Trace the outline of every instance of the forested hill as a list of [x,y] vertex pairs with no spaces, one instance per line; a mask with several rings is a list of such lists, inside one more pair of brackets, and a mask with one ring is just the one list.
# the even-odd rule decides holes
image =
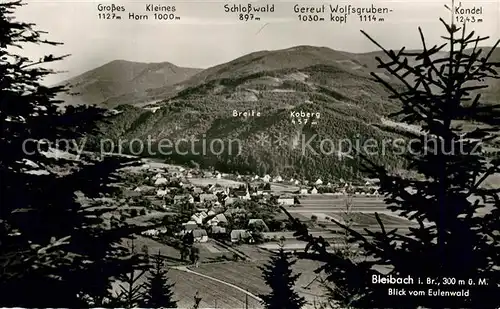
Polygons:
[[[377,69],[374,53],[357,55],[341,52],[321,47],[300,46],[284,50],[256,52],[205,70],[178,84],[156,88],[148,91],[159,100],[146,106],[118,106],[119,114],[113,117],[111,122],[102,126],[106,137],[125,140],[140,139],[167,140],[171,143],[187,138],[205,140],[208,146],[211,140],[220,139],[228,143],[237,140],[237,144],[225,145],[225,152],[220,154],[217,149],[202,151],[203,142],[180,143],[189,154],[155,155],[177,162],[196,161],[207,167],[212,166],[219,170],[276,174],[311,178],[322,177],[322,179],[356,177],[358,170],[358,159],[353,159],[346,153],[354,154],[350,147],[362,146],[367,139],[373,139],[376,146],[370,148],[376,161],[381,161],[390,168],[399,169],[403,167],[402,157],[395,154],[391,142],[409,129],[396,122],[386,121],[387,114],[397,109],[398,102],[389,100],[390,93],[369,74],[374,71],[396,87],[400,87],[394,80]],[[304,118],[291,117],[292,112],[319,113],[319,119],[311,118],[306,123]],[[233,112],[260,112],[260,116],[234,117]],[[286,142],[278,140],[280,133]],[[239,144],[241,149],[235,150]]]

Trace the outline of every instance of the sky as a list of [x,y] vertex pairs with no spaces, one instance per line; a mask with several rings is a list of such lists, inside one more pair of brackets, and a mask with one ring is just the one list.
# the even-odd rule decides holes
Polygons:
[[[72,56],[54,65],[54,69],[67,72],[51,76],[45,81],[51,85],[117,59],[142,62],[162,62],[167,61],[179,66],[205,68],[229,61],[254,51],[283,49],[299,45],[323,46],[338,50],[353,52],[368,52],[377,50],[376,46],[360,33],[360,29],[364,30],[386,48],[399,49],[404,46],[408,49],[417,49],[421,47],[418,31],[418,26],[422,28],[429,45],[440,44],[439,37],[445,34],[444,27],[439,21],[440,16],[449,22],[451,15],[443,5],[451,5],[451,1],[436,0],[350,1],[329,1],[301,0],[300,5],[305,7],[326,5],[325,21],[313,22],[300,22],[293,6],[300,2],[284,1],[249,1],[256,5],[274,4],[275,12],[254,14],[261,20],[239,21],[237,13],[224,12],[224,4],[246,4],[250,2],[198,0],[171,1],[117,0],[112,1],[70,0],[25,0],[26,5],[16,12],[17,20],[36,23],[38,29],[48,32],[47,39],[63,42],[64,46],[52,47],[28,46],[24,48],[24,54],[37,58],[45,53],[60,54],[71,54]],[[482,22],[469,23],[469,29],[474,29],[478,35],[493,37],[483,45],[492,45],[495,38],[500,38],[500,0],[478,0],[474,1],[461,1],[461,8],[483,7],[483,15],[476,15]],[[374,22],[361,22],[356,14],[349,15],[345,23],[330,22],[329,4],[350,5],[354,7],[366,7],[389,8],[392,12],[376,15],[385,20]],[[153,12],[149,12],[150,20],[128,20],[129,13],[145,14],[145,4],[176,6],[177,21],[153,20]],[[124,6],[126,11],[114,13],[122,16],[121,20],[99,20],[98,3],[108,5]]]

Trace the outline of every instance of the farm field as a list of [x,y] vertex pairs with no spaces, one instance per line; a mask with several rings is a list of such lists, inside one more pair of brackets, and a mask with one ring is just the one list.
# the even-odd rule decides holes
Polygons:
[[[194,301],[194,297],[198,291],[198,297],[202,298],[199,308],[244,308],[246,298],[246,294],[241,291],[222,283],[192,273],[170,268],[167,274],[170,283],[174,283],[174,297],[179,308],[192,308]],[[248,296],[247,300],[250,308],[256,309],[261,307],[257,299]],[[127,288],[127,283],[114,282],[112,285],[114,294],[117,295],[120,290],[120,284]],[[137,280],[137,285],[143,284],[146,281],[147,275],[146,273]],[[135,275],[139,275],[138,271]]]
[[[319,194],[315,195],[312,195],[299,198],[300,204],[293,208],[291,208],[299,213],[301,209],[305,212],[317,212],[340,211],[346,210],[348,201],[345,196],[324,195]],[[353,211],[387,211],[387,207],[382,198],[376,197],[352,197],[349,201],[350,206]]]
[[[145,215],[144,215],[126,219],[128,223],[140,225],[146,224],[153,220],[157,220],[162,218],[168,215],[170,215],[173,213],[163,212],[164,211],[151,210],[151,212]],[[135,207],[139,210],[143,208],[140,207]],[[128,207],[131,208],[135,208],[133,207]]]
[[[304,251],[305,248],[307,244],[307,242],[295,240],[288,240],[283,242],[283,249],[286,250],[296,250],[300,252]],[[271,243],[266,243],[258,245],[260,248],[264,248],[268,250],[276,251],[280,249],[281,244],[274,242],[269,242]]]
[[258,261],[262,260],[267,261],[267,260],[271,255],[271,253],[262,249],[261,249],[254,245],[250,245],[245,244],[235,247],[233,247],[243,253],[254,261]]
[[199,246],[200,247],[209,251],[210,253],[219,254],[229,253],[229,250],[226,249],[214,242],[210,241],[205,243],[200,243]]
[[319,203],[330,202],[336,205],[345,205],[348,200],[354,205],[362,203],[375,204],[383,204],[385,200],[381,197],[371,196],[352,196],[348,198],[342,195],[318,194],[312,194],[310,195],[305,195],[299,198],[299,201],[303,204],[312,203],[310,204]]
[[412,224],[414,223],[402,217],[392,216],[394,215],[388,215],[383,213],[379,214],[379,215],[383,223],[389,225],[405,225]]
[[[283,236],[285,239],[296,240],[296,236],[292,235],[296,232],[292,231],[285,231],[281,232],[266,232],[262,234],[267,238],[272,239],[276,239],[277,242]],[[323,236],[324,238],[324,234],[330,234],[335,237],[335,234],[329,231],[325,231],[324,229],[311,229],[313,228],[309,229],[309,233],[313,236],[317,237],[319,236]]]
[[[180,252],[175,248],[166,244],[159,242],[148,237],[141,236],[137,236],[133,243],[139,251],[143,246],[147,246],[149,250],[149,255],[156,255],[159,251],[161,255],[171,258],[174,262],[169,260],[169,263],[173,265],[178,265],[180,261],[176,262],[175,261],[176,260],[180,259]],[[211,242],[206,243],[198,243],[194,245],[199,248],[200,256],[200,262],[210,262],[215,259],[220,258],[224,256],[231,258],[233,254],[221,247]]]
[[[331,223],[330,219],[334,219],[342,223],[347,217],[345,213],[339,211],[337,212],[320,212],[304,213],[296,212],[292,213],[292,216],[302,221],[306,221],[310,220],[313,215],[316,216],[318,223],[329,225],[330,222],[333,227],[336,227],[335,223]],[[349,214],[351,217],[355,225],[364,225],[362,226],[371,225],[378,225],[374,212],[358,212],[354,211]],[[380,218],[385,225],[399,225],[406,226],[412,224],[412,222],[407,220],[404,218],[390,215],[383,213],[379,213]]]
[[[159,251],[162,256],[167,256],[176,259],[180,257],[179,251],[175,248],[161,243],[157,241],[150,238],[138,235],[134,241],[134,244],[139,251],[143,246],[147,246],[149,251],[148,250],[149,255],[153,255],[158,254]],[[179,263],[174,263],[177,264]]]
[[[374,213],[352,213],[354,225],[365,226],[379,226],[378,222]],[[394,216],[388,215],[383,213],[379,213],[379,216],[383,224],[389,226],[402,226],[404,227],[414,225],[415,223],[405,219],[405,218]],[[341,213],[337,215],[345,219],[345,215]]]
[[180,166],[174,165],[162,162],[164,161],[160,159],[150,158],[142,158],[141,161],[145,164],[149,165],[151,167],[149,168],[160,169],[164,169],[170,172],[180,171],[178,170],[182,167]]
[[189,182],[196,186],[201,187],[207,186],[213,184],[213,185],[218,184],[224,187],[231,187],[236,188],[244,184],[244,183],[231,180],[227,179],[206,178],[191,178],[190,177]]
[[[196,291],[201,299],[200,308],[244,308],[246,298],[244,293],[236,289],[216,281],[194,274],[174,269],[170,269],[168,275],[172,283],[175,283],[174,292],[175,296],[178,301],[178,307],[183,308],[189,308],[193,306]],[[261,308],[259,301],[249,296],[248,299],[249,308]],[[206,265],[207,268],[212,268],[218,264]],[[203,273],[198,270],[202,267],[194,269],[197,272]],[[237,281],[235,285],[240,286]]]
[[[264,265],[268,261],[261,261],[259,262],[230,262],[217,264],[205,265],[192,269],[195,271],[236,285],[256,295],[269,292],[269,289],[262,278],[262,273],[259,267]],[[295,274],[301,274],[296,285],[296,291],[305,297],[311,303],[320,298],[323,293],[323,291],[318,281],[311,283],[316,277],[314,270],[320,266],[319,262],[307,260],[298,260],[293,269]]]
[[216,259],[221,258],[225,256],[230,259],[232,257],[232,253],[214,243],[210,241],[206,243],[197,243],[193,246],[195,246],[199,248],[200,256],[200,261],[201,263],[214,261]]
[[271,191],[279,193],[284,193],[289,192],[289,193],[298,191],[299,189],[300,191],[300,187],[295,186],[291,185],[283,184],[271,183]]

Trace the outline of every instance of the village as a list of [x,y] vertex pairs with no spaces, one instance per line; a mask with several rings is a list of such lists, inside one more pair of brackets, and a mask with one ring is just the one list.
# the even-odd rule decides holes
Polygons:
[[[285,180],[280,176],[273,177],[269,175],[259,176],[246,176],[209,172],[170,165],[151,167],[151,163],[142,165],[141,169],[145,178],[142,184],[133,188],[127,188],[127,196],[139,196],[148,198],[154,210],[167,212],[175,210],[176,206],[183,204],[192,205],[192,214],[188,221],[182,223],[183,228],[180,234],[194,232],[195,242],[207,242],[209,234],[230,234],[231,242],[235,243],[251,241],[251,233],[247,230],[259,224],[259,229],[267,236],[269,232],[277,232],[275,227],[270,229],[263,218],[249,218],[245,228],[227,231],[226,227],[228,223],[227,216],[232,216],[237,212],[243,212],[242,207],[246,201],[264,205],[273,205],[271,212],[277,213],[273,219],[286,219],[280,213],[279,205],[293,207],[309,207],[304,213],[311,213],[310,218],[301,217],[303,221],[328,220],[328,216],[320,213],[325,211],[332,212],[342,212],[346,207],[345,203],[338,203],[347,195],[366,199],[366,201],[380,201],[379,211],[383,204],[379,197],[378,188],[374,181],[366,180],[366,184],[354,186],[342,180],[340,184],[323,183],[321,179],[312,182],[293,179]],[[147,235],[155,235],[166,231],[166,227],[152,231],[147,231]],[[312,208],[317,208],[317,212],[311,212]],[[333,202],[338,205],[328,205]]]
[[[205,306],[214,307],[213,302],[225,303],[224,307],[241,307],[243,302],[254,302],[255,308],[259,307],[258,293],[263,293],[265,289],[258,266],[266,262],[272,253],[281,248],[295,253],[304,251],[308,243],[295,239],[292,219],[280,209],[284,207],[294,220],[306,225],[311,235],[320,236],[331,244],[331,250],[345,244],[345,234],[334,221],[345,224],[349,222],[353,229],[361,231],[365,228],[378,229],[379,225],[373,213],[377,212],[385,225],[391,228],[409,226],[413,223],[388,212],[375,182],[368,179],[358,185],[342,181],[324,184],[321,179],[307,181],[267,175],[235,175],[171,165],[143,158],[144,165],[126,170],[127,181],[122,183],[124,195],[130,208],[141,206],[128,221],[136,223],[155,223],[156,227],[137,235],[136,245],[150,254],[160,253],[172,268],[171,274],[177,278],[176,291],[187,298],[186,306],[192,297],[192,293],[203,280],[208,280],[215,290],[203,288]],[[314,261],[300,260],[295,267],[301,274],[299,291],[312,301],[324,294],[314,272],[318,265]],[[220,289],[235,296],[222,300]],[[241,273],[246,273],[246,280],[242,280]],[[183,288],[189,278],[191,283]]]

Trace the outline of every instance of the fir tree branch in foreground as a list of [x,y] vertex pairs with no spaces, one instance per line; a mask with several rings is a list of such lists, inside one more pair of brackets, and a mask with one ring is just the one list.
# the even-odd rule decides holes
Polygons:
[[[295,221],[298,237],[312,243],[318,258],[326,263],[322,268],[329,275],[326,279],[341,290],[351,294],[347,298],[341,292],[331,296],[338,304],[355,308],[417,308],[421,306],[428,308],[462,307],[473,308],[498,308],[500,301],[496,296],[500,280],[499,260],[500,208],[499,189],[483,186],[488,176],[498,174],[500,160],[486,156],[483,149],[490,144],[499,130],[500,118],[499,105],[482,100],[488,79],[497,79],[499,63],[491,60],[498,42],[485,55],[478,44],[489,38],[475,37],[473,32],[467,33],[464,26],[460,28],[453,24],[449,25],[441,19],[449,35],[441,37],[446,43],[428,48],[420,28],[423,50],[419,52],[406,52],[404,48],[397,52],[386,50],[367,34],[361,31],[385,53],[384,58],[376,58],[380,67],[390,75],[391,81],[384,80],[376,74],[371,74],[394,94],[390,97],[401,101],[401,110],[391,116],[404,123],[421,127],[421,135],[413,141],[411,150],[406,155],[410,170],[414,171],[416,176],[401,176],[375,163],[367,156],[360,152],[364,170],[370,177],[377,177],[380,181],[380,191],[385,197],[387,208],[398,215],[418,223],[418,227],[409,227],[406,231],[386,230],[380,218],[376,215],[381,230],[361,232],[333,220],[339,226],[349,232],[352,243],[359,244],[368,261],[359,261],[327,251],[325,242],[311,236],[305,226]],[[372,284],[372,277],[387,273],[397,278],[412,277],[415,284],[403,285]],[[456,285],[446,285],[447,280],[457,280],[467,292],[463,296],[433,297],[429,290],[449,292],[461,291]],[[388,296],[388,288],[424,291],[424,296],[399,297]],[[476,129],[468,130],[462,126],[468,123],[474,124]],[[432,284],[428,279],[439,281],[441,285]],[[424,281],[418,285],[418,278]]]
[[85,106],[61,108],[56,96],[64,91],[64,87],[48,87],[43,85],[43,79],[54,72],[42,67],[67,56],[47,55],[35,61],[21,55],[21,49],[26,45],[61,45],[42,38],[45,33],[35,29],[35,25],[19,21],[15,17],[16,9],[23,5],[20,0],[0,3],[0,124],[2,131],[0,138],[0,261],[1,268],[0,277],[0,305],[6,307],[36,307],[69,308],[102,307],[112,306],[112,284],[115,279],[140,263],[123,244],[123,240],[148,227],[138,227],[117,218],[120,204],[115,202],[111,205],[106,201],[117,189],[116,185],[120,180],[119,169],[131,163],[128,159],[107,157],[102,160],[75,156],[79,139],[97,130],[95,123],[105,118],[104,110]]
[[259,295],[266,309],[301,309],[306,303],[305,298],[298,295],[298,294],[294,289],[295,283],[300,275],[293,275],[292,267],[296,262],[296,260],[291,260],[290,254],[284,251],[283,247],[281,246],[278,252],[272,256],[268,264],[261,267],[259,267],[263,273],[263,277],[266,283],[271,289],[270,294]]
[[144,286],[145,290],[144,294],[142,307],[153,308],[177,308],[177,303],[174,299],[174,291],[173,293],[174,284],[169,284],[167,275],[168,271],[165,268],[165,263],[159,252],[153,259],[153,269],[150,270],[147,280]]

